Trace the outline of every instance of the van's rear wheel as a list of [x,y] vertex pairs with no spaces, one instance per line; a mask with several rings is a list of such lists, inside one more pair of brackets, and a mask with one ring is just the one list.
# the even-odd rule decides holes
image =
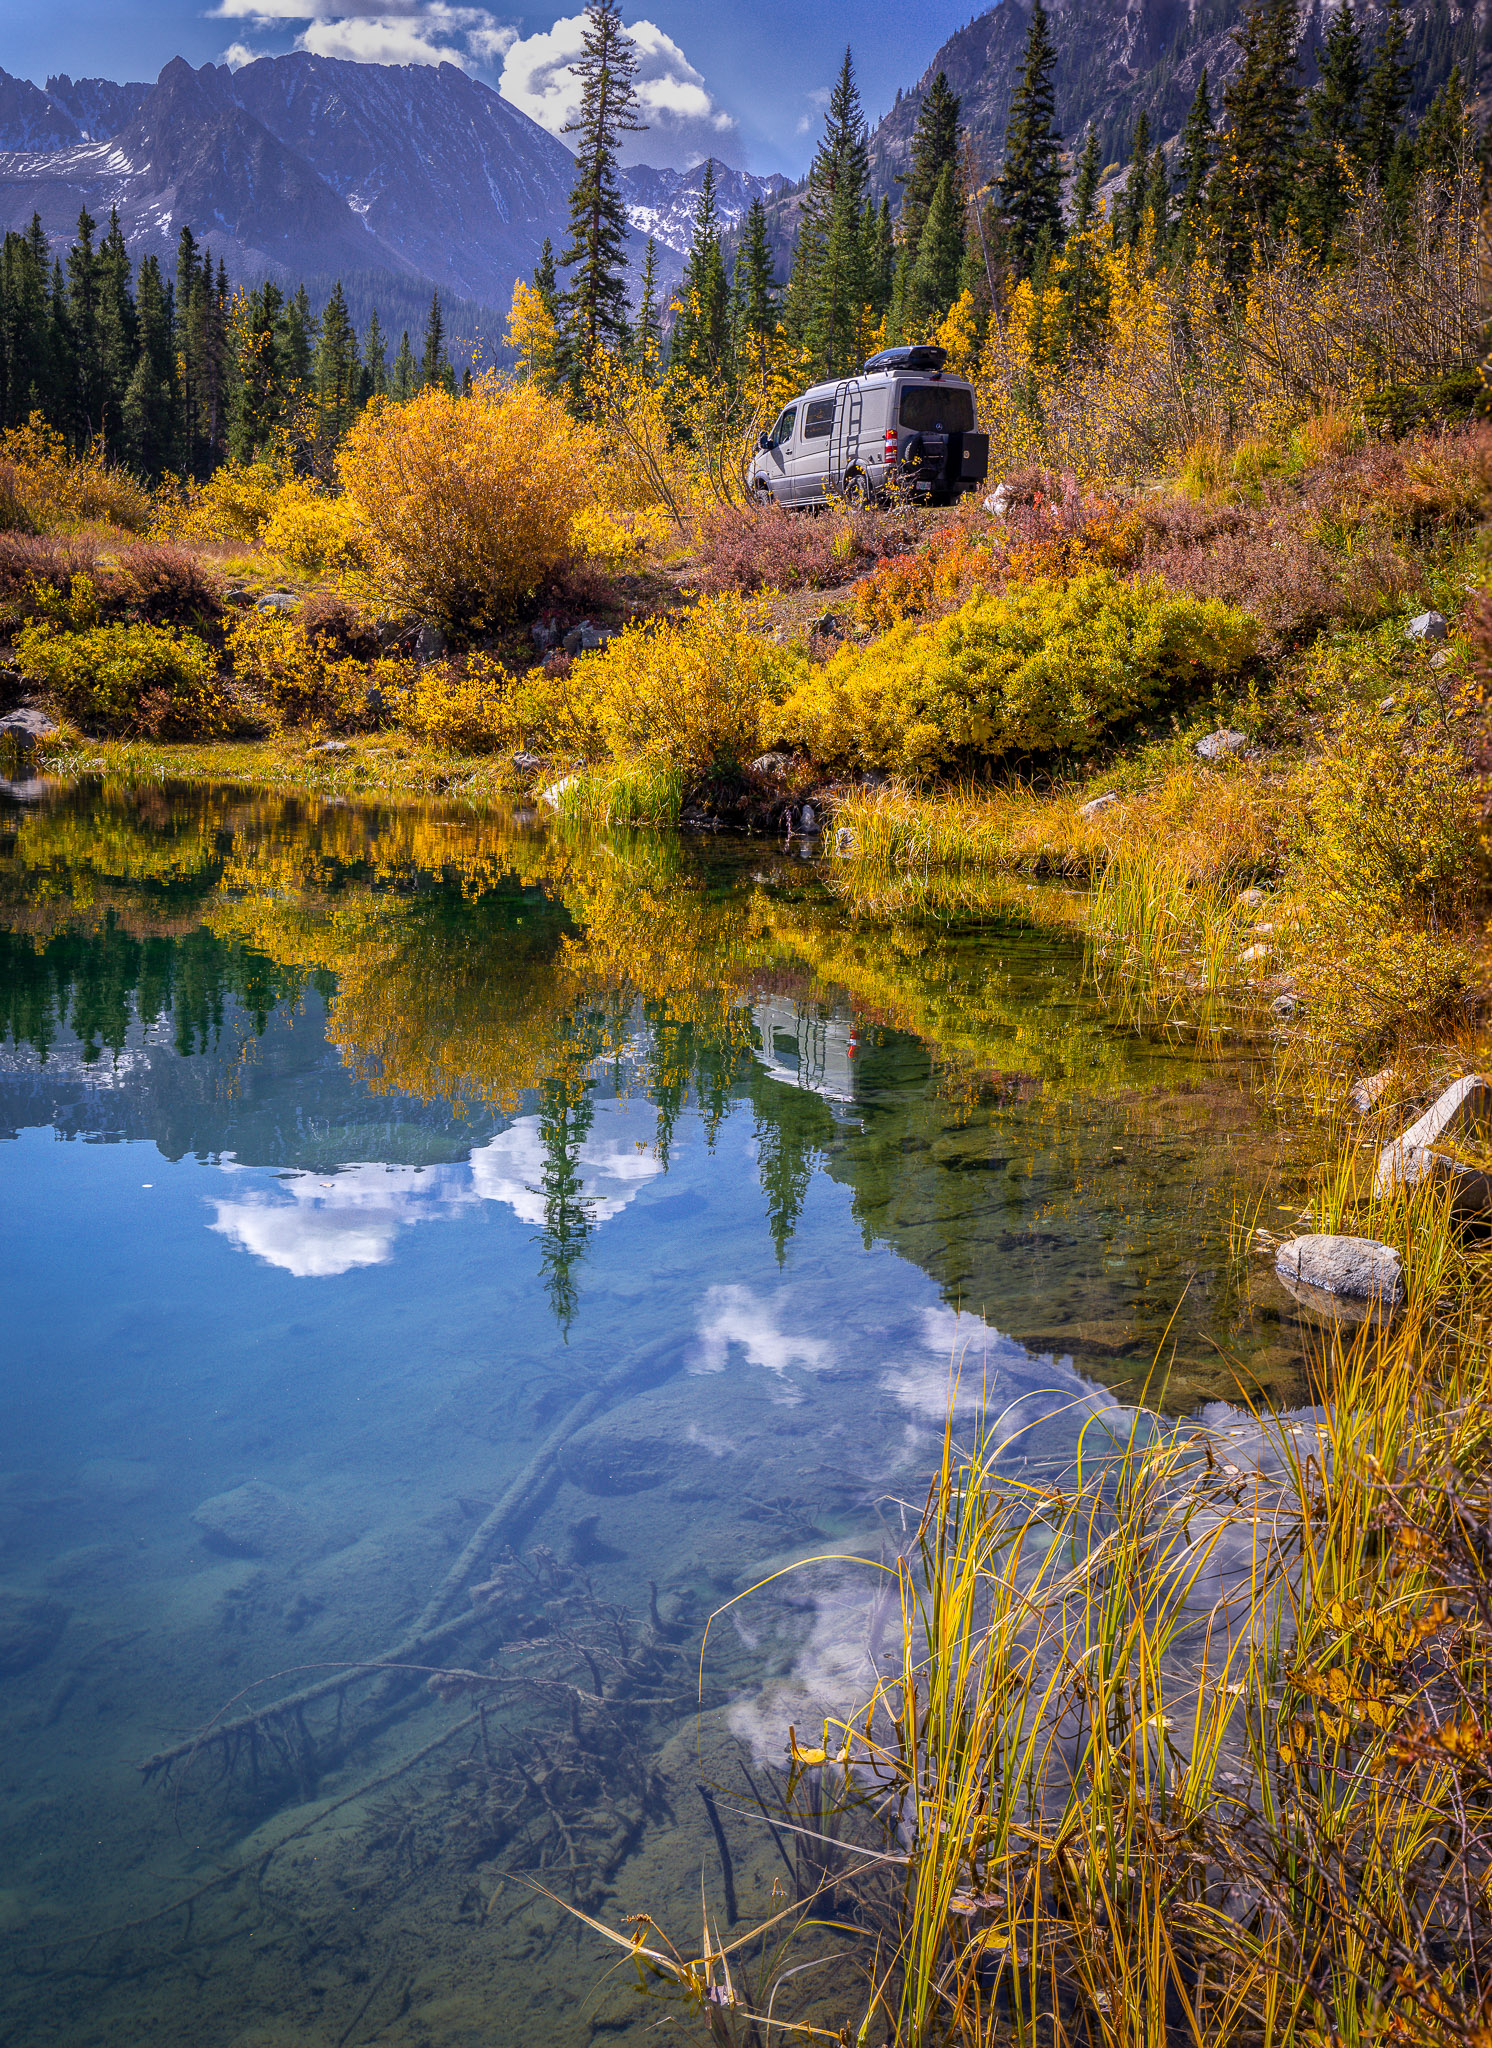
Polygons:
[[871,484],[864,472],[856,470],[850,473],[845,480],[842,493],[844,501],[851,509],[858,510],[865,509],[873,502],[874,494]]

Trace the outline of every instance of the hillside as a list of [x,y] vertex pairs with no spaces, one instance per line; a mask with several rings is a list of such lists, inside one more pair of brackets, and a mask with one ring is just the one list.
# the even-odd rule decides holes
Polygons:
[[[1221,108],[1221,88],[1238,57],[1232,34],[1248,10],[1244,0],[1047,0],[1058,61],[1055,83],[1057,119],[1065,138],[1078,139],[1089,124],[1096,124],[1106,161],[1123,160],[1136,117],[1143,108],[1163,140],[1180,132],[1202,68],[1207,70],[1216,112]],[[1000,163],[1009,100],[1020,66],[1031,10],[1019,0],[1005,0],[952,35],[936,52],[923,75],[876,127],[870,141],[875,191],[895,190],[894,173],[905,165],[921,96],[941,70],[962,100],[964,121],[988,169]],[[1492,87],[1492,4],[1487,0],[1405,0],[1415,87],[1414,111],[1424,108],[1457,61],[1475,93]],[[1326,0],[1305,0],[1301,43],[1307,78],[1331,8]],[[1364,0],[1357,12],[1375,38],[1385,11],[1381,0]]]

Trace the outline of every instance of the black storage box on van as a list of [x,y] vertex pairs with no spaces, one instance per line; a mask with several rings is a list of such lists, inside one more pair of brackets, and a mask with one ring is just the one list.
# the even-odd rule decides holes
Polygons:
[[949,437],[946,476],[950,486],[981,482],[988,476],[989,436],[982,432],[964,430],[952,432]]

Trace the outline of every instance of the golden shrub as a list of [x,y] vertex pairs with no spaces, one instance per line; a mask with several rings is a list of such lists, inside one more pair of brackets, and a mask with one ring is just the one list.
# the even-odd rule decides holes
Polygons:
[[263,545],[309,576],[361,565],[360,524],[356,509],[348,498],[329,495],[305,478],[288,478],[274,494],[262,535]]
[[145,531],[155,509],[151,493],[129,472],[109,463],[97,449],[78,459],[70,455],[63,437],[47,425],[40,413],[33,413],[25,424],[12,427],[0,435],[0,469],[4,470],[5,494],[15,508],[8,515],[13,530],[70,528],[89,521],[99,521],[135,532]]
[[405,729],[431,745],[461,754],[487,753],[518,742],[516,698],[519,686],[511,672],[488,657],[475,654],[463,664],[432,664],[415,670],[399,700],[398,723]]
[[462,398],[429,386],[405,405],[372,405],[355,423],[337,458],[339,478],[367,533],[370,564],[394,599],[458,632],[495,622],[508,614],[573,554],[575,520],[595,498],[593,437],[533,384],[511,386],[489,372]]
[[739,596],[728,594],[704,599],[680,620],[661,619],[629,628],[602,649],[580,658],[574,666],[578,695],[613,758],[668,763],[696,776],[741,765],[760,751],[763,714],[799,676],[804,663],[755,631],[755,614]]
[[163,738],[205,738],[232,730],[237,722],[236,708],[218,683],[213,652],[195,635],[142,623],[86,624],[72,631],[42,617],[23,627],[14,640],[14,661],[19,673],[39,690],[50,706],[90,731],[146,733]]
[[824,765],[872,765],[921,775],[953,764],[1059,750],[1080,755],[1091,751],[1107,732],[1182,684],[1209,686],[1237,671],[1253,649],[1254,622],[1228,605],[1172,595],[1158,579],[1130,584],[1105,569],[1064,581],[1039,581],[996,596],[980,591],[930,631],[905,620],[867,649],[844,647],[822,668],[809,671],[772,719],[772,735],[803,747]]
[[342,654],[330,640],[308,637],[296,619],[274,611],[249,613],[230,631],[226,648],[236,676],[278,723],[359,731],[380,726],[397,713],[410,686],[415,668],[406,657],[385,655],[369,660]]
[[259,542],[272,515],[283,480],[281,472],[267,460],[248,464],[233,462],[222,464],[205,482],[189,490],[184,510],[176,523],[178,531],[185,537]]

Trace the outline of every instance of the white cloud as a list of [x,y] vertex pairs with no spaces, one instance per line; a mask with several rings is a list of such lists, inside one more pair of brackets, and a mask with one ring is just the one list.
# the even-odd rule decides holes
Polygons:
[[[328,1277],[389,1260],[400,1230],[422,1222],[450,1219],[479,1201],[501,1202],[524,1223],[541,1229],[546,1218],[542,1183],[546,1156],[537,1116],[520,1119],[461,1163],[423,1169],[374,1163],[349,1165],[327,1174],[299,1172],[281,1177],[273,1190],[254,1190],[238,1200],[216,1202],[213,1228],[238,1248],[297,1277]],[[650,1148],[639,1151],[636,1133],[642,1122],[616,1104],[607,1119],[622,1130],[616,1138],[594,1130],[577,1155],[583,1201],[589,1219],[597,1226],[614,1218],[663,1167]],[[242,1171],[231,1161],[222,1162],[228,1172]]]
[[[469,69],[491,69],[517,41],[517,30],[501,22],[486,8],[453,4],[451,0],[219,0],[214,17],[247,21],[262,29],[297,21],[308,24],[295,37],[295,47],[317,55],[362,62],[396,64],[433,64],[451,62]],[[253,60],[256,53],[237,42],[223,56],[233,69]]]
[[230,70],[236,71],[256,61],[257,54],[241,42],[233,42],[222,52],[221,60]]
[[[709,155],[727,161],[736,153],[736,125],[733,117],[717,106],[702,77],[677,44],[655,24],[643,18],[627,26],[637,51],[637,94],[647,133],[623,137],[625,161],[690,165]],[[515,41],[507,52],[498,89],[506,99],[558,137],[580,109],[580,86],[572,67],[582,54],[584,17],[579,14],[557,20],[550,29]]]
[[708,1289],[697,1324],[698,1344],[690,1370],[700,1373],[724,1372],[732,1345],[741,1345],[748,1363],[781,1375],[793,1364],[813,1372],[831,1364],[835,1348],[823,1339],[782,1331],[777,1324],[782,1297],[775,1302],[763,1301],[752,1289],[739,1285],[716,1285]]

